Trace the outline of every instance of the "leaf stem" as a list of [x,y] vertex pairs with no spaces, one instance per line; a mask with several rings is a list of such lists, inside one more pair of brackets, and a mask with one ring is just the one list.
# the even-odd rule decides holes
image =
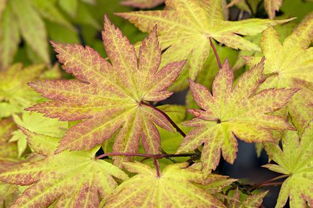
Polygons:
[[157,177],[160,177],[160,167],[159,162],[155,157],[153,160],[155,168],[156,168]]
[[274,182],[274,181],[288,177],[288,175],[282,175],[275,177],[271,179],[265,181],[259,184],[256,184],[250,188],[253,190],[254,190],[261,187],[268,186],[280,185],[283,183],[281,182]]
[[178,126],[166,113],[152,105],[144,102],[141,102],[141,104],[151,108],[157,111],[163,115],[171,124],[176,130],[179,133],[184,137],[187,135],[183,132],[183,130],[178,127]]
[[210,44],[213,50],[214,54],[215,55],[218,66],[221,70],[222,67],[222,64],[220,58],[218,54],[215,46],[213,42],[211,37],[209,37]]
[[149,154],[139,153],[117,152],[112,152],[110,153],[105,153],[100,155],[95,158],[98,159],[99,159],[111,156],[120,156],[135,157],[133,156],[141,157],[157,159],[167,158],[174,157],[192,157],[196,155],[195,153],[177,154]]

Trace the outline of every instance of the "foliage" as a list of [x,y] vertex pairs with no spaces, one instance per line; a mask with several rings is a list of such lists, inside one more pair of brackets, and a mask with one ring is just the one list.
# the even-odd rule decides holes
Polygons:
[[[313,151],[313,52],[312,48],[313,24],[312,1],[292,0],[228,0],[122,0],[118,1],[88,0],[0,0],[0,208],[59,207],[141,207],[145,208],[208,207],[259,208],[263,206],[263,199],[272,192],[266,187],[277,185],[281,186],[276,208],[288,206],[292,208],[313,207],[312,183]],[[263,149],[270,161],[262,167],[277,173],[277,177],[261,182],[230,178],[221,167],[223,158],[231,167],[240,153],[237,140],[256,144],[258,153]],[[64,72],[60,71],[49,45],[49,39]],[[186,102],[184,106],[172,101],[176,97]],[[104,14],[104,27],[101,38],[100,25]]]

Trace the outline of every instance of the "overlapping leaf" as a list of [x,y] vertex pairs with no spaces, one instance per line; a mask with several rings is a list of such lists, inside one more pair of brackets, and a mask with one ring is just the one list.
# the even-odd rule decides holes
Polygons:
[[[1,173],[0,180],[7,183],[20,185],[29,186],[17,199],[11,207],[21,208],[36,207],[49,207],[53,202],[56,207],[82,207],[94,208],[98,207],[100,201],[116,187],[117,183],[113,177],[124,180],[128,178],[124,172],[115,166],[103,160],[98,160],[94,158],[96,149],[90,152],[82,151],[71,152],[65,151],[56,155],[47,152],[47,147],[53,147],[51,146],[36,145],[34,149],[41,150],[37,153],[43,153],[49,156],[44,159],[27,162],[21,164]],[[31,138],[37,141],[40,136],[29,132],[30,136],[34,136],[38,138]],[[55,149],[51,149],[50,151],[54,152]],[[37,145],[41,142],[36,141]],[[53,140],[44,142],[53,142]]]
[[[158,25],[159,38],[162,50],[168,48],[164,54],[163,64],[182,58],[188,59],[189,73],[190,78],[194,79],[202,67],[208,56],[210,49],[210,37],[234,49],[251,50],[260,50],[258,46],[244,39],[241,35],[255,35],[263,31],[269,26],[286,21],[276,21],[261,19],[249,19],[235,22],[225,20],[223,13],[222,0],[168,0],[166,3],[167,9],[158,11],[142,11],[126,13],[119,13],[117,14],[127,19],[141,30],[146,32],[152,31],[154,24]],[[182,86],[177,86],[176,89],[181,89]]]
[[115,152],[137,152],[140,138],[146,151],[152,153],[159,153],[160,140],[156,125],[169,130],[173,130],[172,126],[160,112],[144,102],[151,101],[160,101],[173,94],[165,89],[175,80],[184,65],[184,61],[176,62],[169,64],[163,68],[159,69],[161,54],[156,35],[156,29],[142,44],[138,58],[134,48],[118,29],[117,29],[106,19],[103,36],[104,44],[112,65],[101,57],[91,48],[77,45],[54,44],[59,59],[66,71],[75,75],[79,80],[34,82],[30,85],[44,96],[53,100],[42,104],[35,105],[31,110],[41,112],[50,117],[62,120],[84,120],[67,131],[57,151],[68,149],[73,150],[87,150],[112,137],[113,133],[118,131],[113,148]]
[[135,208],[139,207],[144,208],[156,207],[163,208],[184,208],[195,207],[199,208],[220,207],[226,207],[220,202],[211,195],[191,182],[200,183],[204,180],[203,174],[199,171],[188,168],[184,168],[188,165],[184,163],[171,165],[167,166],[158,177],[155,169],[153,169],[146,165],[139,163],[124,163],[125,168],[131,172],[138,174],[123,183],[109,196],[105,207],[112,208],[124,207]]
[[40,99],[39,95],[29,87],[28,88],[27,83],[39,77],[42,72],[44,68],[42,65],[36,65],[27,67],[23,69],[21,64],[16,64],[11,66],[8,70],[0,73],[0,81],[1,79],[0,88],[0,118],[9,116],[14,113],[18,113],[22,111],[26,107],[28,107],[33,104]]
[[191,81],[190,85],[193,96],[196,102],[201,108],[201,110],[190,110],[190,112],[197,117],[185,124],[195,128],[188,133],[178,152],[189,152],[204,144],[202,152],[201,160],[203,164],[203,170],[206,172],[215,169],[220,159],[221,152],[226,161],[233,163],[236,157],[237,147],[236,137],[246,142],[260,142],[273,141],[272,130],[277,130],[294,129],[291,125],[286,122],[284,118],[278,116],[270,115],[270,113],[275,111],[286,105],[288,101],[297,90],[293,89],[268,89],[255,94],[263,80],[263,63],[259,64],[241,76],[235,86],[233,86],[233,73],[227,61],[216,77],[213,83],[212,94],[204,87]]
[[[313,38],[313,13],[311,13],[296,27],[292,34],[285,39],[283,43],[280,42],[278,33],[272,28],[267,29],[263,34],[262,39],[260,44],[262,49],[263,54],[266,58],[264,68],[264,73],[267,75],[271,75],[262,86],[263,88],[280,87],[289,87],[293,86],[294,80],[306,81],[312,83],[313,77],[313,49],[310,45]],[[259,61],[261,57],[256,57],[251,60],[252,64]]]
[[266,150],[272,160],[278,164],[269,164],[264,166],[271,170],[283,174],[288,175],[288,178],[283,182],[277,202],[276,207],[277,208],[285,207],[284,206],[289,198],[290,207],[294,208],[298,208],[313,207],[313,188],[313,180],[312,182],[313,174],[313,123],[311,123],[305,130],[300,139],[296,132],[287,131],[282,140],[282,148],[279,147],[279,145],[271,144],[266,144]]
[[135,7],[140,8],[152,8],[161,4],[166,0],[126,0],[122,1],[122,3],[123,5]]

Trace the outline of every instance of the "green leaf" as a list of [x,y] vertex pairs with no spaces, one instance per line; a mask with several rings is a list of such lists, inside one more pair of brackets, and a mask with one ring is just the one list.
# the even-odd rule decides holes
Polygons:
[[14,113],[18,113],[23,111],[27,107],[37,102],[42,98],[26,84],[34,80],[39,77],[45,67],[41,65],[35,65],[27,67],[23,69],[21,64],[15,64],[9,68],[5,71],[0,73],[0,80],[2,80],[0,84],[0,117],[6,117],[11,115]]
[[[40,14],[42,16],[47,19],[51,21],[67,27],[70,29],[75,30],[75,29],[71,24],[57,8],[54,2],[50,1],[40,0],[31,0],[32,5],[33,5]],[[65,2],[69,2],[67,1],[62,1]]]
[[225,207],[221,202],[216,199],[210,194],[194,185],[192,182],[198,183],[203,181],[204,177],[201,172],[190,168],[185,168],[187,164],[185,163],[170,165],[163,170],[159,177],[156,174],[156,170],[149,167],[149,166],[136,162],[138,163],[123,163],[125,168],[129,171],[138,174],[124,182],[119,186],[114,191],[107,199],[105,207],[110,208],[123,208],[121,207],[135,208],[139,207],[144,208],[157,207],[161,208],[172,207],[178,207],[183,208],[196,207],[200,208],[215,207],[220,208]]
[[311,122],[308,127],[304,131],[302,136],[298,136],[296,132],[292,132],[290,131],[286,132],[282,140],[282,149],[279,145],[271,144],[266,144],[265,146],[266,150],[270,157],[270,159],[278,164],[269,164],[264,166],[268,168],[273,171],[288,175],[288,177],[283,183],[281,187],[279,196],[277,201],[276,208],[280,208],[284,206],[289,198],[290,207],[295,208],[299,208],[312,207],[313,198],[312,191],[313,183],[312,179],[313,175],[313,142],[312,138],[313,132],[313,123]]
[[[294,87],[294,80],[299,80],[313,83],[313,74],[312,70],[313,64],[313,47],[309,47],[312,41],[313,23],[313,13],[311,13],[294,29],[293,33],[286,38],[281,44],[279,36],[276,30],[272,28],[267,29],[263,34],[260,45],[261,45],[263,55],[265,58],[264,73],[270,76],[264,83],[262,86],[263,89],[267,88],[286,87]],[[251,65],[257,62],[262,58],[258,56],[251,60],[250,59]]]
[[226,62],[221,69],[213,82],[212,93],[203,86],[190,81],[190,86],[194,99],[201,109],[193,109],[188,111],[197,117],[185,124],[194,128],[186,136],[177,153],[191,151],[204,144],[202,151],[201,159],[203,166],[203,171],[207,173],[216,168],[219,162],[221,153],[225,160],[230,163],[233,163],[236,157],[237,149],[237,138],[247,142],[259,142],[274,141],[272,130],[285,130],[294,128],[283,118],[269,114],[286,105],[291,97],[298,90],[294,89],[269,89],[256,93],[263,79],[263,63],[259,64],[239,77],[237,82],[233,87],[233,72],[230,68],[229,64]]
[[112,192],[117,185],[113,177],[123,180],[128,178],[126,174],[118,168],[103,160],[94,159],[96,149],[91,152],[79,151],[81,152],[70,152],[66,151],[56,155],[51,155],[44,159],[33,162],[26,162],[12,168],[0,174],[0,180],[8,183],[20,185],[29,186],[17,199],[11,207],[16,208],[41,207],[49,207],[53,202],[58,207],[97,207],[103,197]]
[[20,39],[20,34],[16,18],[13,13],[11,9],[11,7],[7,6],[4,10],[2,14],[2,16],[0,20],[0,67],[3,69],[7,68],[11,63],[18,48],[18,46]]
[[78,1],[76,0],[69,0],[63,1],[65,0],[59,0],[58,2],[61,8],[71,16],[74,17],[76,16]]
[[20,30],[21,30],[21,34],[26,41],[30,46],[39,56],[45,63],[49,63],[50,61],[47,40],[47,36],[45,27],[44,23],[37,12],[28,0],[10,0],[9,3],[12,7],[13,11],[17,18]]
[[[261,19],[249,19],[238,21],[227,21],[224,16],[222,4],[222,0],[202,0],[198,1],[188,0],[172,0],[166,2],[167,10],[147,11],[141,11],[125,13],[118,13],[118,15],[124,17],[144,32],[151,32],[155,24],[158,26],[158,33],[162,50],[167,49],[164,53],[162,61],[162,66],[175,60],[183,58],[188,60],[186,67],[189,69],[189,77],[194,80],[203,66],[209,55],[210,49],[210,38],[211,38],[231,48],[245,50],[260,51],[259,47],[243,38],[242,35],[255,35],[261,32],[270,26],[289,21],[285,20],[277,21]],[[176,90],[182,89],[177,87]]]

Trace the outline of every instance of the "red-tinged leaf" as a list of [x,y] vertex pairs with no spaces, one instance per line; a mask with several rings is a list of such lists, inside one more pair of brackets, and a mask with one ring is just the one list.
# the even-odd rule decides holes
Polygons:
[[170,165],[165,168],[159,177],[156,174],[156,170],[151,168],[148,166],[141,163],[124,163],[125,168],[129,171],[138,174],[123,183],[108,197],[105,207],[108,208],[123,208],[121,207],[135,208],[139,207],[144,208],[158,207],[163,208],[173,208],[177,207],[186,208],[192,207],[203,208],[224,208],[224,205],[210,194],[203,189],[198,187],[193,183],[203,182],[205,178],[201,171],[191,168],[187,168],[185,163]]
[[30,110],[40,112],[50,117],[65,120],[83,120],[79,124],[69,129],[63,139],[57,151],[70,150],[88,150],[110,138],[117,132],[114,148],[115,152],[137,152],[140,140],[146,152],[153,153],[158,153],[160,148],[160,137],[155,125],[157,125],[168,130],[174,130],[167,118],[155,108],[149,106],[148,101],[161,101],[172,94],[167,89],[179,74],[185,62],[183,61],[171,63],[160,69],[161,51],[157,38],[156,28],[143,42],[139,50],[139,56],[137,56],[134,47],[106,17],[104,27],[103,38],[105,47],[111,63],[105,60],[91,48],[75,45],[52,43],[58,54],[58,58],[66,71],[73,74],[79,80],[45,81],[34,82],[29,84],[44,96],[53,100],[46,103],[40,103],[28,109]]
[[191,81],[191,90],[195,101],[203,109],[192,112],[197,117],[187,123],[188,126],[194,126],[193,130],[187,134],[184,141],[177,152],[189,152],[204,144],[202,151],[201,159],[203,166],[203,171],[208,172],[215,169],[219,162],[221,154],[226,161],[233,163],[236,157],[237,149],[237,138],[247,142],[258,142],[273,141],[272,130],[279,130],[294,129],[284,118],[268,114],[281,108],[286,105],[297,89],[267,89],[256,94],[258,88],[263,80],[263,63],[259,64],[241,76],[235,86],[233,83],[233,73],[227,61],[220,70],[213,83],[213,93],[212,94],[202,86]]
[[113,178],[124,180],[128,178],[126,174],[117,167],[105,161],[94,159],[96,149],[91,152],[81,151],[71,152],[65,151],[59,154],[49,156],[43,159],[23,163],[10,169],[5,171],[0,174],[0,180],[7,183],[21,185],[28,185],[29,186],[17,199],[11,207],[16,208],[39,207],[48,207],[54,203],[58,207],[70,207],[97,208],[102,198],[111,193],[118,183]]
[[162,66],[179,58],[187,59],[186,69],[188,69],[189,75],[180,77],[178,86],[174,86],[176,90],[180,90],[185,86],[186,76],[194,80],[202,69],[209,55],[211,49],[210,42],[211,38],[220,42],[231,48],[252,51],[259,51],[260,49],[257,45],[243,38],[242,35],[255,35],[263,31],[270,26],[286,22],[291,20],[278,20],[250,19],[238,21],[228,21],[224,16],[222,0],[165,0],[166,7],[164,10],[144,11],[139,11],[124,13],[118,13],[117,15],[121,16],[137,26],[142,32],[151,32],[156,24],[157,25],[161,49],[166,49],[163,56]]

